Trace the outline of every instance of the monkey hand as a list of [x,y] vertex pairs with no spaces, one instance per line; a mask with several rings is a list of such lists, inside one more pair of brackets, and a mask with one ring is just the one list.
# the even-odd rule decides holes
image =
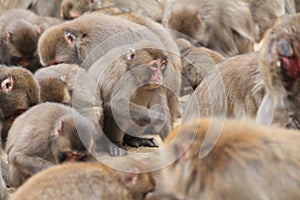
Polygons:
[[109,151],[111,156],[123,156],[127,155],[127,150],[123,145],[112,143],[110,143],[109,147]]

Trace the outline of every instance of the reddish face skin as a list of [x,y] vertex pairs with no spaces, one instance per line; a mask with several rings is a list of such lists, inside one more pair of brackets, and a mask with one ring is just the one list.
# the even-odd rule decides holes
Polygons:
[[150,81],[149,86],[148,88],[153,89],[160,87],[163,83],[163,71],[165,68],[167,64],[167,61],[165,60],[158,59],[156,60],[152,60],[154,61],[150,62],[150,66],[152,71],[152,77]]

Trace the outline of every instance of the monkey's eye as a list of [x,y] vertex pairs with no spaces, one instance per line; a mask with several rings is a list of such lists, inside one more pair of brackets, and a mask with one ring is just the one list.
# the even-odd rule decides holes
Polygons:
[[67,9],[70,10],[74,7],[73,6],[71,3],[67,5]]
[[153,68],[157,68],[158,66],[156,62],[155,61],[152,65]]
[[165,60],[164,59],[161,63],[162,65],[162,69],[164,69],[167,65],[167,61]]
[[11,59],[12,64],[13,63],[17,63],[21,61],[21,59],[22,58],[18,57],[13,56]]

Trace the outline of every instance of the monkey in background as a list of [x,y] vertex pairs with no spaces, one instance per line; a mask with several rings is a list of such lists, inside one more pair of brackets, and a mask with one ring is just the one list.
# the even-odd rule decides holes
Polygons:
[[86,71],[75,64],[59,64],[39,69],[34,75],[38,82],[40,87],[41,102],[55,102],[60,103],[71,106],[77,110],[81,114],[90,119],[98,130],[102,129],[103,125],[103,113],[101,96],[100,92],[100,88],[94,80]]
[[265,94],[265,90],[264,86],[261,82],[261,77],[258,70],[258,53],[250,53],[236,56],[227,59],[210,69],[200,84],[191,96],[186,104],[187,105],[183,113],[182,121],[189,121],[203,117],[218,116],[222,116],[230,118],[255,117],[259,107]]
[[70,107],[55,103],[42,103],[30,109],[16,119],[11,128],[8,135],[6,150],[8,156],[10,181],[12,187],[18,187],[34,174],[54,165],[69,162],[86,161],[91,160],[91,154],[94,153],[94,141],[97,131],[91,122]]
[[300,183],[299,160],[299,147],[300,137],[299,132],[286,130],[275,127],[264,127],[248,120],[246,121],[213,119],[202,119],[191,122],[178,127],[172,132],[166,140],[166,150],[162,152],[161,159],[178,159],[172,164],[161,171],[161,176],[162,184],[157,186],[163,190],[163,191],[174,195],[180,199],[212,199],[216,200],[227,199],[235,200],[266,199],[282,200],[283,199],[298,199],[300,195],[299,187]]
[[123,12],[133,12],[141,14],[146,16],[156,21],[161,22],[165,7],[167,3],[166,1],[152,0],[141,1],[135,0],[128,1],[116,0],[103,0],[99,2],[91,0],[63,0],[61,6],[61,10],[62,16],[66,19],[72,19],[76,18],[80,16],[84,13],[89,11],[93,11],[104,8],[110,7],[114,7],[118,8]]
[[181,91],[181,95],[185,95],[191,93],[199,85],[206,75],[209,70],[213,67],[220,62],[224,60],[223,56],[217,52],[203,47],[195,47],[188,41],[182,38],[176,39],[176,41],[179,48],[181,56],[182,62],[182,74]]
[[175,38],[182,37],[183,34],[196,41],[203,46],[221,53],[224,57],[228,57],[253,51],[253,45],[256,37],[255,34],[255,29],[250,10],[247,4],[239,1],[230,1],[214,0],[210,1],[198,0],[177,0],[170,3],[170,4],[166,10],[163,20],[164,26],[179,32],[179,35],[175,33],[173,34]]
[[299,30],[300,26],[300,14],[296,14],[294,15],[287,15],[280,18],[278,20],[275,24],[267,33],[259,54],[259,70],[262,76],[264,84],[266,88],[266,94],[260,107],[258,113],[257,120],[262,123],[268,125],[273,124],[277,124],[282,127],[300,129],[300,124],[299,95],[298,90],[300,82],[299,80],[300,74],[299,55],[300,57],[300,40],[299,36],[300,32]]
[[[71,163],[73,164],[68,164],[52,167],[42,172],[37,174],[30,179],[22,186],[18,189],[12,197],[12,199],[24,199],[37,200],[42,198],[46,200],[55,199],[59,200],[84,199],[113,199],[136,200],[143,200],[146,195],[154,189],[155,184],[149,173],[140,173],[136,167],[134,167],[128,171],[121,173],[123,174],[117,173],[104,164],[98,163],[88,164],[90,163]],[[121,165],[124,163],[121,160]]]
[[19,67],[8,67],[0,64],[0,78],[1,82],[0,97],[0,104],[1,136],[1,140],[2,146],[4,149],[9,129],[16,118],[31,107],[39,103],[40,98],[39,87],[38,83],[33,76],[31,72],[26,69]]
[[38,40],[43,31],[47,28],[53,25],[60,23],[59,19],[53,21],[49,18],[45,19],[40,17],[29,11],[20,9],[14,9],[4,12],[0,17],[0,45],[1,49],[0,54],[0,63],[8,65],[19,65],[30,70],[32,73],[42,66],[40,65],[39,59],[37,50]]

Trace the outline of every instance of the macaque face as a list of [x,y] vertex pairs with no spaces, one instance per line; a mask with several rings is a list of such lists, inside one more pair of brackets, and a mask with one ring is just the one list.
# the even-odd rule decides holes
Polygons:
[[150,49],[137,50],[133,49],[129,49],[129,50],[126,56],[126,61],[127,61],[132,72],[137,79],[144,84],[146,89],[149,90],[159,88],[164,82],[164,71],[168,63],[167,61],[167,57],[164,53],[163,51],[156,49],[148,48]]
[[152,72],[152,74],[151,78],[147,87],[147,89],[154,89],[160,87],[163,83],[164,79],[163,78],[163,72],[167,64],[167,61],[162,59],[156,59],[158,60],[153,60],[149,65]]
[[271,74],[267,78],[266,84],[271,87],[275,87],[279,81],[285,89],[289,91],[296,87],[300,77],[300,36],[299,38],[300,33],[298,24],[300,19],[300,14],[299,17],[289,18],[287,19],[286,23],[284,23],[286,19],[283,19],[277,23],[277,26],[268,32],[268,36],[262,48],[261,53],[261,65],[260,65],[263,74]]

